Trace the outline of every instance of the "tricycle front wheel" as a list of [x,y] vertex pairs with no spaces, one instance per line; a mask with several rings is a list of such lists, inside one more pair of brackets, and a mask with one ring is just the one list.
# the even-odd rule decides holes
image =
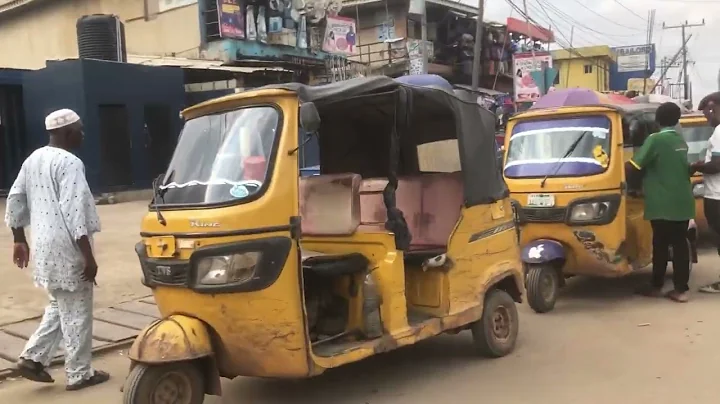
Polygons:
[[546,264],[544,265],[530,265],[527,271],[526,278],[526,286],[528,299],[528,303],[533,310],[538,313],[546,313],[553,310],[558,296],[560,284],[559,272],[555,267]]
[[482,318],[471,325],[471,329],[475,346],[479,353],[484,356],[492,358],[497,358],[505,356],[512,352],[515,347],[519,330],[519,319],[517,309],[513,298],[505,291],[498,289],[494,289],[488,292],[484,305]]
[[135,365],[127,377],[123,391],[124,395],[123,404],[202,404],[205,396],[205,383],[203,375],[198,368],[191,363],[173,363],[163,365],[151,366],[140,364]]

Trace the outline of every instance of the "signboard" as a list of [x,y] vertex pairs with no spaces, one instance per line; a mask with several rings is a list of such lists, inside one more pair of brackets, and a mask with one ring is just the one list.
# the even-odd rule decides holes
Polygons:
[[541,92],[534,80],[531,73],[541,71],[543,64],[547,64],[548,69],[552,67],[552,55],[548,52],[535,52],[534,57],[532,53],[516,53],[513,57],[514,93],[516,102],[530,102],[534,101],[541,96]]
[[245,39],[245,19],[240,0],[218,0],[217,4],[218,13],[218,17],[220,24],[220,35],[222,38]]
[[637,46],[627,46],[614,48],[616,56],[617,71],[620,73],[642,71],[649,69],[651,65],[650,61],[653,45],[639,45]]
[[[407,39],[407,46],[409,62],[409,74],[412,75],[425,74],[426,72],[423,65],[423,56],[421,47],[422,41],[418,39]],[[429,41],[426,41],[426,48],[429,56],[430,55],[434,54],[433,43]]]
[[357,50],[355,46],[356,42],[356,23],[354,19],[336,16],[332,17],[328,16],[327,21],[322,50],[329,53],[349,56],[355,54]]
[[[652,79],[632,78],[628,79],[627,86],[627,91],[636,91],[642,95],[654,88],[656,81]],[[646,80],[647,84],[644,83]]]
[[158,5],[158,12],[161,13],[177,8],[184,7],[189,5],[196,4],[199,0],[159,0]]

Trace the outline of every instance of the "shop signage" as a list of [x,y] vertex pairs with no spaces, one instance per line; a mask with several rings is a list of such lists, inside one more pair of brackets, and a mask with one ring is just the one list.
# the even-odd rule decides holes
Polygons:
[[159,0],[158,5],[158,11],[161,13],[174,9],[190,5],[195,4],[199,1],[197,0]]
[[548,52],[537,52],[529,53],[516,53],[513,58],[514,92],[516,102],[533,102],[541,96],[542,90],[535,82],[533,78],[532,72],[537,72],[541,71],[545,63],[548,69],[552,67],[552,55]]
[[629,72],[644,71],[651,66],[650,61],[653,45],[640,45],[638,46],[629,46],[613,48],[616,55],[617,71],[621,73]]
[[354,19],[336,16],[332,17],[328,16],[327,21],[322,50],[331,54],[350,55],[355,55],[357,51],[356,46],[356,23]]
[[240,0],[218,0],[217,4],[218,14],[218,19],[220,23],[220,35],[222,38],[243,39],[245,38],[245,19]]

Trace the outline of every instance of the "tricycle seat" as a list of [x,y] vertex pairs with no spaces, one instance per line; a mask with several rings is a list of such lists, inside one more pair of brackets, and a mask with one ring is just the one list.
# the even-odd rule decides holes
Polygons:
[[356,274],[367,270],[370,261],[363,255],[359,253],[335,254],[329,254],[306,250],[302,250],[302,262],[303,270],[310,271],[318,276],[331,277]]

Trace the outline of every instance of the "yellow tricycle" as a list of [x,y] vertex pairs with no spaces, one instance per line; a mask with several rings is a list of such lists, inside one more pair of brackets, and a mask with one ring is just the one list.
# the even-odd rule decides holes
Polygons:
[[[503,171],[521,226],[521,258],[525,265],[528,304],[538,313],[549,312],[554,308],[559,292],[567,277],[578,275],[606,277],[621,277],[652,262],[652,227],[645,219],[641,184],[628,183],[625,174],[625,163],[648,135],[656,131],[655,114],[658,104],[627,104],[623,105],[586,105],[530,110],[511,118],[507,128],[505,162]],[[688,229],[688,236],[691,243],[691,259],[697,262],[693,229]]]
[[[220,379],[241,376],[304,378],[444,333],[472,332],[475,348],[483,355],[500,358],[514,350],[519,328],[516,306],[525,291],[514,215],[495,155],[494,116],[474,103],[464,102],[448,91],[431,87],[418,87],[375,76],[315,87],[293,84],[269,86],[203,103],[182,112],[186,121],[167,172],[155,183],[155,197],[142,224],[141,241],[136,246],[145,285],[151,288],[162,317],[142,331],[130,349],[131,369],[124,388],[125,404],[202,403],[206,394],[221,395]],[[420,158],[419,148],[439,142],[451,142],[460,172],[440,172],[423,166],[433,157]],[[299,139],[298,128],[319,138],[321,175],[300,178],[298,153],[308,139]]]

